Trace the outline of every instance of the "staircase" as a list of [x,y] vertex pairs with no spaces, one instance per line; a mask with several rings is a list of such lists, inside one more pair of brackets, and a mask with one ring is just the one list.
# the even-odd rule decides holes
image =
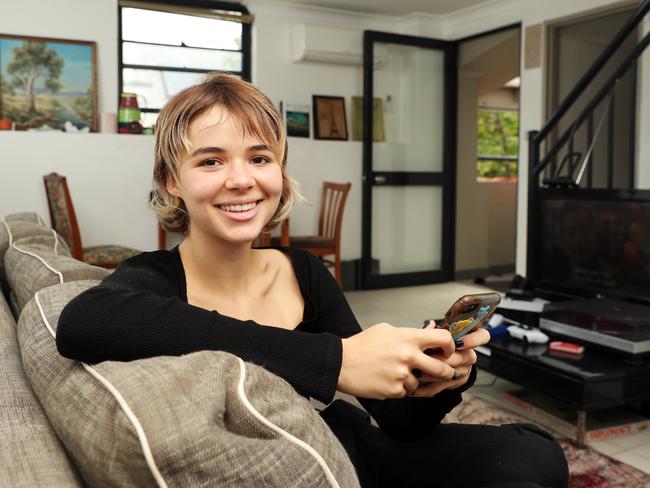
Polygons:
[[[573,120],[568,120],[567,114],[583,96],[585,91],[630,36],[636,36],[641,23],[650,10],[650,0],[644,0],[573,88],[540,130],[528,132],[528,172],[527,277],[537,276],[534,246],[540,239],[540,200],[546,191],[562,191],[574,196],[597,189],[635,189],[635,165],[634,148],[636,144],[635,107],[630,107],[629,133],[626,162],[616,157],[614,138],[617,91],[626,75],[636,80],[637,60],[650,43],[650,32],[638,37],[634,46],[614,69],[612,73]],[[561,124],[567,128],[563,131],[558,130]]]

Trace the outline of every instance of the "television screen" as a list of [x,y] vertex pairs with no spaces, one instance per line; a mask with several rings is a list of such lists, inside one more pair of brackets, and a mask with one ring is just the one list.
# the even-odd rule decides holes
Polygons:
[[581,295],[593,295],[597,294],[650,300],[650,199],[628,198],[611,198],[600,198],[592,196],[597,192],[592,192],[589,198],[573,198],[557,196],[546,196],[542,198],[541,215],[542,230],[540,243],[541,265],[538,270],[540,284],[568,292],[575,292]]

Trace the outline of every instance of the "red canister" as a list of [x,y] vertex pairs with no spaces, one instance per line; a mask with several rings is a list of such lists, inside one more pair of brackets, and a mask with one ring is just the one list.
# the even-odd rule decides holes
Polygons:
[[118,132],[126,134],[141,134],[143,129],[140,120],[141,116],[136,94],[132,93],[121,93],[118,115]]

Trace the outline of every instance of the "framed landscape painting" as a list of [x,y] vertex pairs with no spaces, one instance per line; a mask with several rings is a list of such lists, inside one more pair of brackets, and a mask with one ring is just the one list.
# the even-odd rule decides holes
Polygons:
[[309,113],[310,108],[309,105],[287,104],[284,116],[285,115],[287,131],[287,136],[309,138],[310,136]]
[[96,46],[95,42],[77,41],[0,34],[0,119],[10,119],[18,129],[64,130],[97,131]]

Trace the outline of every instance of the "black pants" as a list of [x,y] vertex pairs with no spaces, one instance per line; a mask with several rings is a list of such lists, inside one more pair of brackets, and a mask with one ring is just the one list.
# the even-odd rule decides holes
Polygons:
[[527,488],[539,487],[564,488],[568,486],[568,466],[562,449],[551,435],[532,425],[524,424],[512,424],[500,426],[449,424],[440,424],[429,437],[415,441],[403,441],[390,438],[382,431],[371,424],[369,415],[364,411],[342,400],[336,400],[320,414],[344,446],[356,469],[362,488],[400,488],[404,487],[469,488],[490,487]]

